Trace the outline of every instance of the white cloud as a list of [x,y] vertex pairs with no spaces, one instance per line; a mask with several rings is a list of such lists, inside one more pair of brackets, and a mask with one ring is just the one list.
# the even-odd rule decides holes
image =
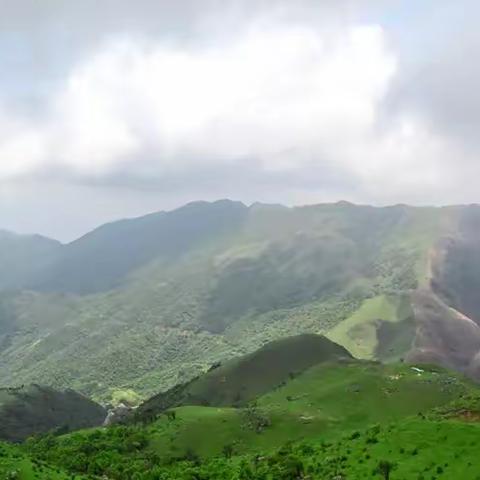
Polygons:
[[378,25],[337,26],[332,29],[303,24],[274,23],[257,19],[238,36],[223,44],[217,42],[190,49],[126,36],[112,39],[72,69],[61,90],[51,95],[47,115],[31,120],[2,116],[0,120],[0,180],[7,180],[47,168],[62,167],[76,174],[100,177],[126,171],[153,173],[157,176],[230,164],[237,166],[243,158],[265,175],[314,169],[343,172],[358,182],[358,189],[370,202],[399,201],[410,193],[427,202],[452,181],[450,168],[440,160],[447,155],[458,156],[459,150],[446,139],[437,137],[420,119],[405,113],[382,127],[382,105],[399,68],[394,53],[389,49],[385,31]]
[[302,158],[296,157],[278,163],[279,154],[292,148],[307,153],[329,150],[338,142],[356,141],[373,127],[378,101],[382,99],[395,68],[394,58],[386,49],[382,29],[377,26],[356,27],[333,33],[317,32],[313,28],[269,25],[253,24],[235,43],[194,51],[181,50],[124,39],[109,43],[84,63],[73,69],[62,92],[52,95],[48,116],[0,137],[1,177],[22,173],[43,164],[59,164],[81,171],[101,174],[147,151],[157,153],[157,169],[186,167],[183,162],[237,159],[243,156],[259,158],[266,169],[298,168]]

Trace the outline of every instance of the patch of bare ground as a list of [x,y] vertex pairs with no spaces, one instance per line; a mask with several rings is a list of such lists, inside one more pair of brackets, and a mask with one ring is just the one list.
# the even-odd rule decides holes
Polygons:
[[460,409],[462,410],[457,410],[446,415],[446,418],[458,420],[471,423],[475,423],[480,422],[480,411],[474,410],[464,409]]

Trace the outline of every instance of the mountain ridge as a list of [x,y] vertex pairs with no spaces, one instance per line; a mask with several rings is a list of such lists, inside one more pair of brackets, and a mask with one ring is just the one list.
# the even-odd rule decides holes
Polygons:
[[168,409],[183,406],[239,407],[276,388],[315,365],[328,362],[354,361],[352,355],[345,349],[323,336],[311,334],[303,334],[270,342],[252,353],[235,358],[224,363],[217,363],[211,366],[207,372],[184,385],[176,385],[169,391],[160,393],[140,405],[134,416],[136,421],[159,414]]
[[347,200],[341,200],[329,202],[323,202],[294,205],[286,205],[278,203],[255,201],[251,203],[246,203],[242,201],[225,198],[221,198],[216,200],[195,200],[168,210],[156,210],[149,213],[114,219],[98,225],[95,227],[68,241],[62,241],[49,235],[37,233],[22,233],[6,228],[0,228],[0,237],[2,233],[18,237],[38,237],[52,241],[60,244],[66,246],[76,242],[84,237],[89,235],[99,229],[121,223],[144,219],[148,217],[161,215],[175,212],[189,206],[202,205],[209,205],[219,203],[232,203],[244,206],[247,209],[253,209],[259,207],[272,207],[287,210],[333,206],[367,207],[377,209],[394,209],[398,208],[419,209],[437,209],[480,208],[480,203],[474,203],[438,205],[397,203],[393,204],[377,205],[373,205],[362,203],[357,203]]
[[[334,336],[337,343],[352,346],[362,358],[395,361],[428,352],[435,361],[477,377],[478,335],[462,338],[454,328],[462,319],[448,312],[451,307],[476,322],[480,317],[480,307],[474,294],[480,287],[480,244],[480,210],[479,206],[429,207],[390,206],[386,207],[359,206],[346,202],[297,207],[222,201],[216,202],[194,202],[182,208],[104,225],[68,245],[54,248],[50,255],[40,255],[36,245],[22,270],[5,265],[0,281],[0,368],[6,373],[0,382],[8,385],[38,381],[60,387],[69,387],[104,400],[119,391],[133,390],[147,396],[193,378],[216,362],[253,351],[267,341],[307,332]],[[463,356],[449,350],[449,342],[461,350],[462,343],[470,345]],[[0,248],[0,259],[15,260],[9,248]],[[433,321],[439,314],[444,323]]]

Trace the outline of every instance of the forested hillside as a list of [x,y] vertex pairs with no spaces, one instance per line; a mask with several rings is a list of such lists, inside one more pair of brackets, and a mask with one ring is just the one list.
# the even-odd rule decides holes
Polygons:
[[63,433],[84,428],[100,426],[106,417],[106,412],[104,408],[87,398],[71,390],[63,391],[57,391],[48,387],[36,385],[29,385],[16,388],[6,388],[0,390],[0,440],[6,440],[14,442],[22,441],[33,435],[54,431]]
[[[66,246],[40,237],[22,237],[4,233],[0,239],[0,354],[1,382],[5,387],[36,382],[79,391],[104,400],[139,394],[145,397],[191,379],[217,362],[253,351],[269,341],[301,333],[323,333],[359,358],[434,362],[463,371],[475,377],[479,375],[480,312],[476,294],[480,285],[479,244],[480,207],[415,208],[402,205],[380,208],[342,203],[290,208],[277,205],[254,204],[250,207],[226,200],[213,203],[197,202],[176,210],[105,225]],[[17,254],[25,261],[14,261]]]

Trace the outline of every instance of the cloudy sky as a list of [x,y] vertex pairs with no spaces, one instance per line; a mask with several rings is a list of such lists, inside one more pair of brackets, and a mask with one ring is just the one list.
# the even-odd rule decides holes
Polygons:
[[480,202],[480,128],[480,42],[478,1],[460,0],[121,0],[0,0],[0,227],[20,232],[36,232],[67,241],[106,221],[175,207],[192,200],[230,198],[250,203],[256,201],[295,204],[345,200],[380,205],[396,203],[439,204]]

